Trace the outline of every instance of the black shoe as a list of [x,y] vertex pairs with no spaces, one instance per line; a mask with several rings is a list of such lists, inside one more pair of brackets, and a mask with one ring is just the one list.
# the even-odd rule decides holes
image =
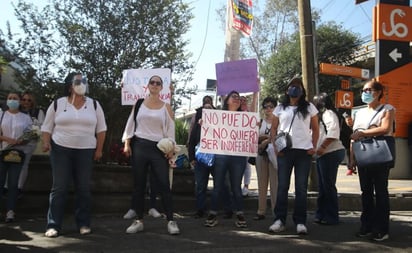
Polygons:
[[233,215],[233,212],[232,211],[229,211],[225,212],[225,214],[223,216],[224,219],[231,219]]
[[243,214],[238,214],[237,217],[238,220],[235,223],[235,225],[239,228],[247,228],[247,223]]
[[18,194],[17,198],[20,199],[23,197],[23,193],[22,189],[19,188],[18,190]]
[[209,227],[213,227],[217,225],[218,224],[217,217],[215,214],[209,214],[204,224],[204,226]]
[[381,242],[389,239],[389,235],[386,233],[376,233],[372,238],[373,241]]
[[372,232],[368,230],[363,230],[361,229],[356,235],[357,237],[364,238],[368,238],[372,236]]
[[204,215],[204,211],[200,210],[199,210],[194,214],[194,218],[197,219],[202,218]]
[[257,215],[253,217],[253,220],[264,220],[265,219],[265,215],[257,214],[255,214]]

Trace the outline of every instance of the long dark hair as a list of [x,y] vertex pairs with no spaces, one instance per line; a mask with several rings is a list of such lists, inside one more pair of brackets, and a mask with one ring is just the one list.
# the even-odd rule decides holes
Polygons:
[[288,106],[290,106],[290,97],[287,93],[288,90],[290,86],[294,85],[295,86],[299,85],[302,90],[302,94],[299,99],[298,102],[297,108],[297,112],[299,112],[302,114],[303,118],[307,118],[306,117],[309,113],[308,109],[309,103],[306,99],[306,91],[300,78],[293,78],[286,87],[285,98],[282,102],[283,109],[284,109]]
[[[222,110],[226,110],[230,109],[228,107],[228,101],[231,96],[231,95],[236,94],[239,96],[239,93],[236,91],[232,90],[225,98],[223,103]],[[237,111],[241,111],[241,107],[239,104],[239,109],[238,107]]]
[[322,116],[324,112],[325,111],[321,109],[324,108],[332,111],[335,113],[339,120],[341,120],[340,117],[341,117],[337,111],[331,98],[327,93],[323,92],[314,96],[313,101],[314,105],[315,105],[319,112],[319,120],[322,120]]

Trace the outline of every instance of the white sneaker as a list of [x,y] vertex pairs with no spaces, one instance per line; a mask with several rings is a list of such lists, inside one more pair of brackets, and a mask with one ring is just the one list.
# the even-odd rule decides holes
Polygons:
[[143,223],[139,220],[136,220],[127,228],[126,233],[132,234],[130,233],[135,233],[143,231],[144,229]]
[[9,210],[6,214],[6,217],[5,221],[6,223],[13,222],[15,218],[15,214],[13,210]]
[[297,224],[296,230],[297,232],[297,234],[302,235],[306,235],[308,232],[306,226],[303,224]]
[[82,235],[86,235],[91,233],[91,228],[86,226],[83,226],[79,229],[79,233]]
[[245,187],[243,187],[242,190],[242,194],[244,197],[248,196],[249,192],[249,189]]
[[148,214],[153,217],[156,218],[160,218],[162,216],[155,208],[151,208],[150,210],[149,208]]
[[127,213],[122,217],[125,219],[132,219],[138,215],[136,213],[135,210],[131,209],[129,209]]
[[269,227],[269,231],[272,232],[276,233],[281,232],[285,230],[285,227],[281,220],[277,220]]
[[169,221],[167,226],[169,234],[174,235],[176,235],[180,233],[180,231],[176,221]]

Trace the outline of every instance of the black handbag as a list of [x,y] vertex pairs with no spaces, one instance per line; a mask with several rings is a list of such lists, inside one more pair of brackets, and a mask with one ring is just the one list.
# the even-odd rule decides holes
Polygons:
[[369,138],[365,138],[354,142],[353,141],[352,146],[355,158],[358,166],[364,168],[379,166],[384,166],[393,167],[394,161],[394,157],[385,138],[381,137],[373,137]]

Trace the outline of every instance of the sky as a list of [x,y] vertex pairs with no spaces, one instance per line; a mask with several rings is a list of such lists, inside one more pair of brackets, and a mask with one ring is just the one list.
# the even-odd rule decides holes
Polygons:
[[[225,39],[224,32],[221,27],[221,22],[217,14],[216,9],[226,5],[226,0],[183,0],[193,7],[194,20],[193,18],[190,31],[185,36],[190,42],[188,49],[193,55],[190,61],[194,62],[196,67],[193,78],[193,83],[201,90],[206,89],[206,83],[207,79],[216,79],[215,70],[215,64],[224,61]],[[345,28],[358,34],[367,41],[370,41],[372,28],[372,9],[375,4],[375,0],[371,0],[355,6],[355,0],[311,0],[311,7],[321,10],[321,22],[334,21],[341,25]],[[17,0],[1,0],[2,4],[2,13],[0,16],[0,28],[5,32],[6,20],[10,21],[12,27],[17,28],[19,25],[14,17],[14,13],[11,2],[17,3]],[[39,6],[43,6],[48,0],[25,0]],[[265,0],[255,0],[252,4],[257,5],[263,11]],[[190,104],[197,104],[201,97],[194,99]]]

